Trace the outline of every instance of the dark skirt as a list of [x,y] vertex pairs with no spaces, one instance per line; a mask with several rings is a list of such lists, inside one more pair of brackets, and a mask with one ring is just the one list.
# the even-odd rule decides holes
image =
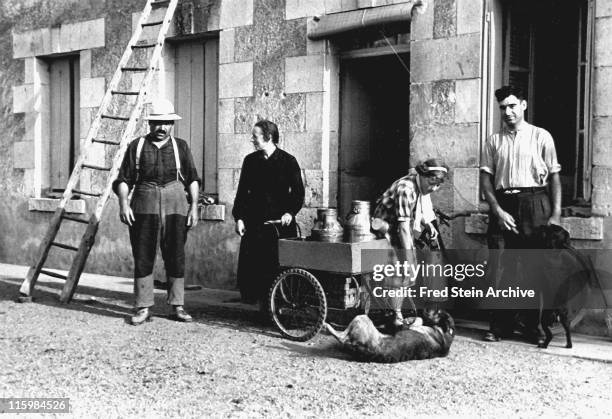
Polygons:
[[297,229],[294,221],[289,226],[269,225],[251,223],[246,225],[246,232],[241,241],[238,266],[238,285],[241,295],[241,299],[245,302],[251,303],[261,300],[265,301],[273,281],[279,272],[278,243],[279,238],[297,237]]

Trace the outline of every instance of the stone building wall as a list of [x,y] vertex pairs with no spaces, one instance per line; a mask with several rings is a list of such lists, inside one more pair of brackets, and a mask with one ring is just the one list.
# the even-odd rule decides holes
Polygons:
[[[262,117],[278,122],[281,133],[280,147],[297,156],[306,188],[306,203],[298,218],[304,232],[309,232],[316,207],[337,206],[339,110],[339,58],[333,41],[310,41],[306,35],[313,16],[398,3],[406,0],[182,0],[171,35],[177,36],[219,31],[218,174],[219,201],[224,207],[225,221],[203,220],[189,236],[187,277],[193,282],[212,287],[233,288],[239,243],[230,213],[243,157],[253,150],[249,140],[253,122]],[[5,135],[0,140],[0,188],[4,198],[0,203],[0,262],[31,264],[51,216],[49,212],[28,210],[52,207],[54,203],[30,199],[38,196],[36,179],[44,165],[43,149],[48,101],[40,57],[52,53],[80,50],[81,82],[81,137],[85,136],[88,126],[145,3],[141,0],[99,2],[68,0],[54,2],[5,0],[0,6],[0,128]],[[428,157],[440,156],[452,167],[450,179],[435,197],[435,204],[446,211],[482,211],[479,215],[454,221],[451,231],[443,231],[450,247],[485,250],[486,205],[480,200],[478,182],[479,153],[489,127],[484,127],[483,72],[483,27],[485,20],[484,0],[429,0],[424,12],[413,16],[411,28],[410,87],[411,164]],[[593,143],[593,217],[585,218],[570,217],[563,220],[580,247],[607,248],[612,242],[612,162],[610,133],[612,129],[612,0],[596,0]],[[117,221],[117,204],[115,198],[111,199],[86,271],[130,276],[132,264],[126,228]],[[157,76],[152,94],[173,98],[173,74],[171,52],[165,50],[162,73]],[[48,266],[68,268],[69,254],[52,254]],[[66,240],[79,241],[80,230],[68,228]],[[74,211],[83,211],[87,200],[71,202]],[[108,159],[108,150],[101,149],[92,158]],[[100,186],[98,178],[81,180],[95,188]]]
[[[482,2],[467,0],[437,0],[429,2],[425,13],[413,19],[411,34],[411,90],[410,107],[411,129],[411,164],[432,157],[441,157],[451,168],[449,181],[434,198],[437,206],[448,212],[457,211],[477,212],[480,206],[478,189],[480,144],[482,140],[480,94],[482,81],[481,60],[481,36],[483,17]],[[479,237],[469,237],[462,231],[463,223],[461,219],[455,222],[451,233],[447,239],[452,247],[461,248],[483,245]]]

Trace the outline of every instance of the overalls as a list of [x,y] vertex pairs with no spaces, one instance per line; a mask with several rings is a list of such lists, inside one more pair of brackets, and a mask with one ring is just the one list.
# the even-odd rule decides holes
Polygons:
[[136,157],[137,180],[134,188],[130,205],[134,214],[135,220],[129,230],[135,267],[134,278],[134,290],[136,301],[135,306],[139,308],[150,307],[154,305],[153,270],[155,260],[158,237],[166,271],[168,288],[168,305],[182,306],[184,302],[184,272],[185,256],[184,247],[187,236],[187,222],[188,204],[183,183],[179,179],[183,177],[180,172],[180,161],[175,140],[171,136],[177,171],[177,180],[161,186],[148,182],[139,182],[139,162],[144,138],[139,139]]

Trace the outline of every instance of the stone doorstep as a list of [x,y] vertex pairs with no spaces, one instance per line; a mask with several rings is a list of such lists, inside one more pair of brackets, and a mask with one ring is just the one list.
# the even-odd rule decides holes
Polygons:
[[[580,334],[572,332],[572,338],[573,348],[569,349],[565,347],[565,335],[563,332],[555,335],[547,350],[538,348],[533,344],[519,340],[509,339],[505,339],[500,342],[483,342],[482,338],[485,332],[489,330],[488,322],[471,320],[455,319],[455,323],[458,329],[465,331],[462,335],[475,340],[481,341],[483,345],[497,345],[506,343],[508,344],[526,347],[532,347],[534,351],[542,352],[547,354],[565,356],[581,359],[612,363],[612,339],[609,337],[604,337]],[[602,336],[605,336],[606,331],[602,330]]]

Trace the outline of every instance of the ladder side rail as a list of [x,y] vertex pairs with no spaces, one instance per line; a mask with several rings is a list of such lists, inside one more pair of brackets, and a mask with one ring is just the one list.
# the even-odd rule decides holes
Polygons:
[[98,230],[99,223],[93,214],[79,245],[79,250],[74,258],[67,276],[66,281],[60,295],[60,302],[65,303],[69,302],[72,298],[81,275],[84,268],[90,252],[95,242],[95,238]]
[[73,261],[60,297],[61,302],[69,302],[73,295],[93,244],[102,214],[112,191],[112,184],[118,173],[128,146],[131,141],[135,127],[139,117],[158,62],[161,57],[165,36],[169,28],[178,0],[171,0],[164,18],[164,23],[160,29],[157,40],[157,44],[152,55],[150,66],[140,85],[139,93],[122,136],[119,148],[115,154],[105,189],[97,202],[96,208],[90,219],[89,224],[80,244],[78,252]]
[[102,116],[106,111],[113,97],[112,92],[118,84],[123,74],[121,67],[125,66],[129,60],[132,54],[132,50],[131,46],[137,42],[142,32],[142,23],[146,22],[151,12],[151,0],[148,0],[134,32],[120,60],[99,107],[95,117],[88,131],[85,142],[85,149],[80,154],[76,162],[72,173],[64,192],[63,197],[58,206],[64,207],[72,195],[72,191],[78,182],[80,177],[80,173],[82,169],[82,165],[86,160],[88,156],[91,144],[96,137],[101,124]]
[[46,233],[39,246],[38,256],[34,265],[30,267],[22,284],[19,290],[20,294],[24,296],[30,296],[33,290],[39,275],[41,269],[42,269],[47,257],[52,243],[60,227],[61,219],[65,211],[64,207],[58,207],[53,215]]

